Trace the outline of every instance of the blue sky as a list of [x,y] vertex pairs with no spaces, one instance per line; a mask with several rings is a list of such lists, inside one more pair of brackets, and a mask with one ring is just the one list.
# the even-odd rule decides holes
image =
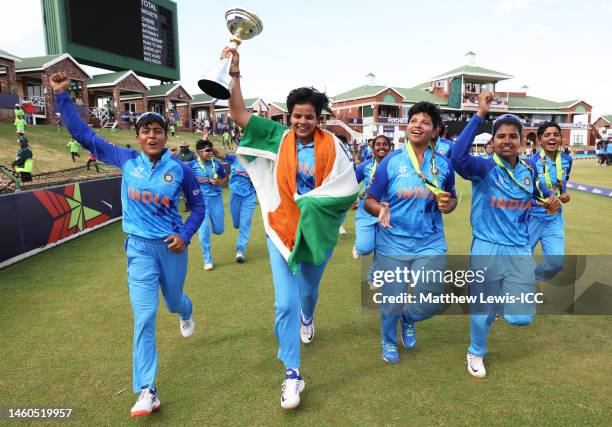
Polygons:
[[[612,114],[612,56],[609,51],[612,38],[612,0],[528,0],[420,1],[332,1],[312,0],[306,2],[240,0],[239,5],[259,14],[264,24],[263,34],[241,45],[243,88],[246,96],[259,96],[268,101],[283,100],[290,89],[305,85],[313,85],[334,95],[365,83],[365,74],[375,73],[377,84],[411,87],[465,63],[464,55],[469,49],[477,53],[477,65],[507,73],[516,77],[498,85],[498,90],[517,90],[524,84],[529,85],[529,94],[559,101],[582,98],[594,106],[593,120],[602,114]],[[238,4],[229,1],[178,0],[182,84],[192,93],[197,92],[197,79],[215,60],[229,37],[224,20],[224,11]],[[22,57],[45,55],[40,0],[21,0],[3,5],[3,13],[0,17],[0,48]]]

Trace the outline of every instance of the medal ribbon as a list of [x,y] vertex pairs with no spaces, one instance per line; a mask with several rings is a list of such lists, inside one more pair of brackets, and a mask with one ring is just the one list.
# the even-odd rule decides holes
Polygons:
[[[216,166],[214,162],[214,160],[211,160],[212,167],[213,179],[218,179],[218,176],[216,172]],[[207,171],[204,165],[199,157],[198,158],[198,162],[201,169],[203,170],[206,175]]]
[[[556,174],[557,174],[556,191],[555,192],[560,196],[563,183],[563,177],[562,164],[560,153],[557,153],[557,157],[555,162]],[[542,165],[544,173],[546,184],[549,190],[553,191],[553,187],[549,171],[546,164],[546,155],[543,149],[540,153],[540,157],[542,161]]]
[[[522,183],[518,181],[514,174],[511,170],[507,168],[499,156],[494,152],[493,157],[495,162],[501,169],[505,171],[510,178],[526,193],[530,195],[530,196],[538,201],[543,203],[548,200],[544,198],[535,194],[531,191],[522,185]],[[530,168],[525,161],[519,158],[519,162],[529,170]]]
[[438,174],[434,173],[435,169],[435,150],[431,146],[427,147],[432,150],[432,154],[431,159],[432,168],[433,182],[429,181],[422,172],[420,167],[413,147],[411,142],[407,141],[404,147],[406,151],[417,174],[421,179],[425,186],[437,196],[442,193],[446,193],[438,186],[437,179],[437,175]]

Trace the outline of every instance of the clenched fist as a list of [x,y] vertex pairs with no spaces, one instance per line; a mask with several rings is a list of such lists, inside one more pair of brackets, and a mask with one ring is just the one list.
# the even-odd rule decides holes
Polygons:
[[67,76],[65,72],[59,72],[50,77],[50,85],[54,93],[57,94],[64,92],[67,90],[71,82]]

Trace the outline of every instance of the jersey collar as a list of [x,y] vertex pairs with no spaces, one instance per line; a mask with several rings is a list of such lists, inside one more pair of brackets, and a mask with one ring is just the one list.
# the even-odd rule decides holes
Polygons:
[[[171,154],[169,150],[165,147],[162,152],[162,155],[160,159],[156,164],[155,166],[158,167],[164,164],[171,158]],[[151,162],[149,158],[142,152],[140,154],[141,161],[149,168],[153,168],[153,162]]]

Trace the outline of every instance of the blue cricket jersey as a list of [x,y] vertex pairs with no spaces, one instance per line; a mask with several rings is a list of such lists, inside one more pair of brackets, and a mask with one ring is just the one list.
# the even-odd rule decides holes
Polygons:
[[192,169],[200,188],[203,197],[219,196],[222,192],[222,187],[212,185],[212,180],[216,178],[219,179],[225,178],[226,174],[225,167],[218,161],[214,159],[207,161],[200,161],[196,160],[188,162],[187,165]]
[[315,162],[314,141],[306,145],[303,145],[298,138],[297,143],[297,149],[298,165],[296,175],[296,181],[298,194],[302,195],[314,189],[315,185]]
[[256,191],[246,170],[235,155],[226,154],[225,159],[226,163],[231,165],[231,171],[230,175],[229,186],[233,194],[244,197],[249,195]]
[[[165,149],[160,160],[154,164],[147,156],[135,150],[115,146],[103,140],[80,119],[67,92],[54,96],[60,107],[63,119],[72,136],[98,159],[122,170],[122,184],[121,195],[124,232],[147,239],[163,239],[171,235],[179,235],[187,245],[200,226],[204,218],[205,208],[198,184],[191,169],[181,162],[173,158],[169,150]],[[191,208],[191,213],[184,225],[178,207],[181,191],[185,194]]]
[[[415,170],[406,149],[402,148],[391,153],[378,166],[368,193],[379,200],[385,199],[389,204],[391,219],[391,228],[379,227],[376,238],[376,252],[386,256],[405,255],[433,248],[446,252],[446,244],[444,239],[442,215],[438,208],[435,196],[425,185]],[[432,167],[432,149],[427,149],[424,154],[423,163],[421,167],[423,173],[428,180],[433,182],[435,173],[437,180],[437,185],[442,189],[450,193],[452,197],[456,197],[454,172],[449,160],[443,156],[435,156],[435,168]]]
[[[547,188],[546,184],[545,171],[548,171],[553,188],[552,192],[554,193],[557,187],[561,186],[561,194],[566,193],[566,185],[569,178],[572,165],[572,157],[560,152],[557,155],[557,159],[561,158],[562,175],[564,176],[561,183],[557,177],[556,162],[546,155],[544,160],[545,164],[544,166],[542,160],[540,153],[534,154],[531,158],[532,163],[535,165],[538,178],[538,185],[540,189]],[[531,215],[541,220],[547,221],[554,219],[558,215],[562,215],[562,206],[555,215],[551,215],[547,214],[543,206],[537,206],[533,201],[534,205],[531,212]]]
[[438,137],[438,138],[435,145],[435,150],[436,154],[446,156],[449,160],[451,157],[452,149],[454,145],[454,142],[450,140],[444,138]]
[[[532,195],[538,193],[535,176],[535,165],[528,159],[526,168],[521,162],[517,162],[514,169],[503,159],[504,165],[513,172],[518,181],[531,193],[526,192],[515,183],[504,170],[497,166],[493,158],[487,159],[470,155],[470,149],[479,126],[483,120],[475,114],[456,140],[451,159],[455,171],[465,179],[472,181],[472,198],[471,221],[473,237],[496,244],[511,246],[521,246],[528,245],[529,241],[527,228],[529,216],[533,204]],[[552,194],[544,189],[542,192],[545,198]]]
[[371,223],[377,223],[378,218],[367,213],[364,208],[365,197],[362,198],[361,195],[365,196],[373,177],[372,171],[375,164],[375,158],[370,158],[358,166],[355,172],[358,183],[364,182],[363,183],[360,193],[360,197],[358,200],[358,208],[356,214],[356,219],[371,220]]

